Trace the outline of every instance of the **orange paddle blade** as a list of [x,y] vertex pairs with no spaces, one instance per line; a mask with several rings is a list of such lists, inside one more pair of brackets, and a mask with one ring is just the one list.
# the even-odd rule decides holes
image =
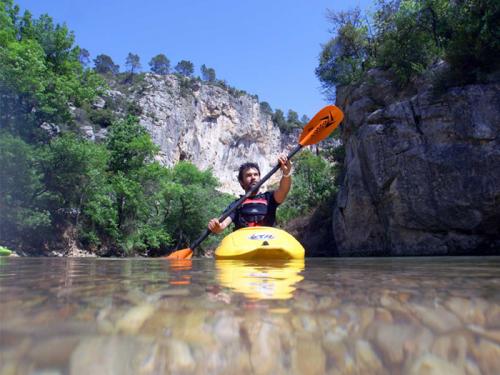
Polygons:
[[337,107],[333,105],[325,107],[316,114],[308,123],[304,128],[299,139],[299,145],[305,146],[315,144],[324,139],[333,132],[343,120],[344,116],[343,112]]
[[179,250],[173,252],[164,258],[169,259],[177,260],[180,259],[191,259],[193,254],[193,252],[190,248],[187,248]]

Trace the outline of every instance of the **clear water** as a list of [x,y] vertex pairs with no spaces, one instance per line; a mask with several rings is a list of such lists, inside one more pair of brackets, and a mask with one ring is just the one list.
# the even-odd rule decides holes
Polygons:
[[500,257],[424,258],[309,259],[297,262],[254,263],[200,259],[171,262],[161,259],[17,258],[0,258],[0,374],[388,374],[500,374]]

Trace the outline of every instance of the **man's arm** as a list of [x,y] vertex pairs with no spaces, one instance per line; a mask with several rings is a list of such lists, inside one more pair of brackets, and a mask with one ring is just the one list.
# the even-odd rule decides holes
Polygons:
[[292,181],[292,165],[290,160],[288,160],[286,156],[282,155],[278,159],[282,173],[282,177],[280,181],[278,189],[274,191],[274,197],[275,201],[279,204],[283,202],[286,198],[291,187]]

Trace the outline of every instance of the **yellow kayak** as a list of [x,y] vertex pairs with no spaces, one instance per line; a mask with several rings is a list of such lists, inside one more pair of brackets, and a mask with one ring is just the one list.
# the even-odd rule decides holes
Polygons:
[[303,259],[305,255],[305,251],[302,245],[291,235],[280,229],[272,227],[248,227],[237,230],[224,238],[215,252],[216,259]]

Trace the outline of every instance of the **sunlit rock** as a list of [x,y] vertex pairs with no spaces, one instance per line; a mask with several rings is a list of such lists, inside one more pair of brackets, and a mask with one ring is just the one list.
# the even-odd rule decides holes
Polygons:
[[326,357],[319,341],[311,338],[299,338],[296,343],[291,355],[293,372],[295,374],[299,374],[320,375],[325,373]]
[[275,355],[281,352],[282,348],[281,346],[279,330],[272,324],[265,321],[261,323],[253,324],[247,328],[248,332],[248,338],[250,342],[250,361],[255,374],[285,374],[286,372],[281,361],[280,356]]
[[485,374],[496,374],[500,373],[500,345],[497,344],[485,339],[481,339],[476,347],[473,348],[473,351],[478,363],[481,370]]
[[452,297],[446,301],[444,305],[452,312],[457,316],[465,323],[484,325],[486,320],[485,315],[485,311],[488,306],[487,302],[481,299],[468,299],[456,297]]
[[390,363],[395,364],[399,364],[403,363],[405,353],[404,351],[406,343],[411,343],[416,337],[418,332],[418,328],[414,326],[401,325],[395,324],[380,324],[375,328],[374,341],[378,349],[383,353],[385,358],[387,358]]
[[426,325],[435,331],[441,333],[447,332],[460,327],[461,323],[457,317],[453,314],[449,312],[441,306],[431,307],[413,304],[410,307],[411,311]]
[[167,349],[168,369],[173,373],[189,373],[193,371],[196,367],[196,363],[189,347],[186,343],[178,340],[169,340],[166,345]]
[[145,321],[154,313],[155,309],[152,305],[148,304],[143,304],[132,308],[117,322],[116,326],[118,331],[123,333],[132,334],[137,333]]
[[43,367],[47,368],[54,367],[62,367],[69,362],[72,353],[80,340],[76,337],[54,337],[36,343],[30,351],[29,354],[29,358],[39,367]]
[[69,367],[71,375],[88,374],[137,374],[142,364],[142,361],[153,348],[152,344],[130,338],[114,336],[108,337],[93,337],[83,339],[74,351],[71,356]]
[[496,304],[491,304],[486,311],[486,323],[488,327],[491,327],[500,328],[500,305]]
[[414,363],[411,367],[408,373],[410,375],[440,375],[445,374],[452,375],[466,375],[465,370],[459,367],[454,364],[444,360],[432,354],[425,354]]
[[438,337],[435,341],[431,349],[432,353],[441,358],[460,367],[464,367],[467,357],[468,347],[467,340],[464,335],[458,334],[452,334]]
[[364,340],[357,340],[355,344],[355,355],[356,363],[362,374],[363,373],[369,372],[373,374],[384,374],[382,363],[380,359],[374,351],[370,343]]

